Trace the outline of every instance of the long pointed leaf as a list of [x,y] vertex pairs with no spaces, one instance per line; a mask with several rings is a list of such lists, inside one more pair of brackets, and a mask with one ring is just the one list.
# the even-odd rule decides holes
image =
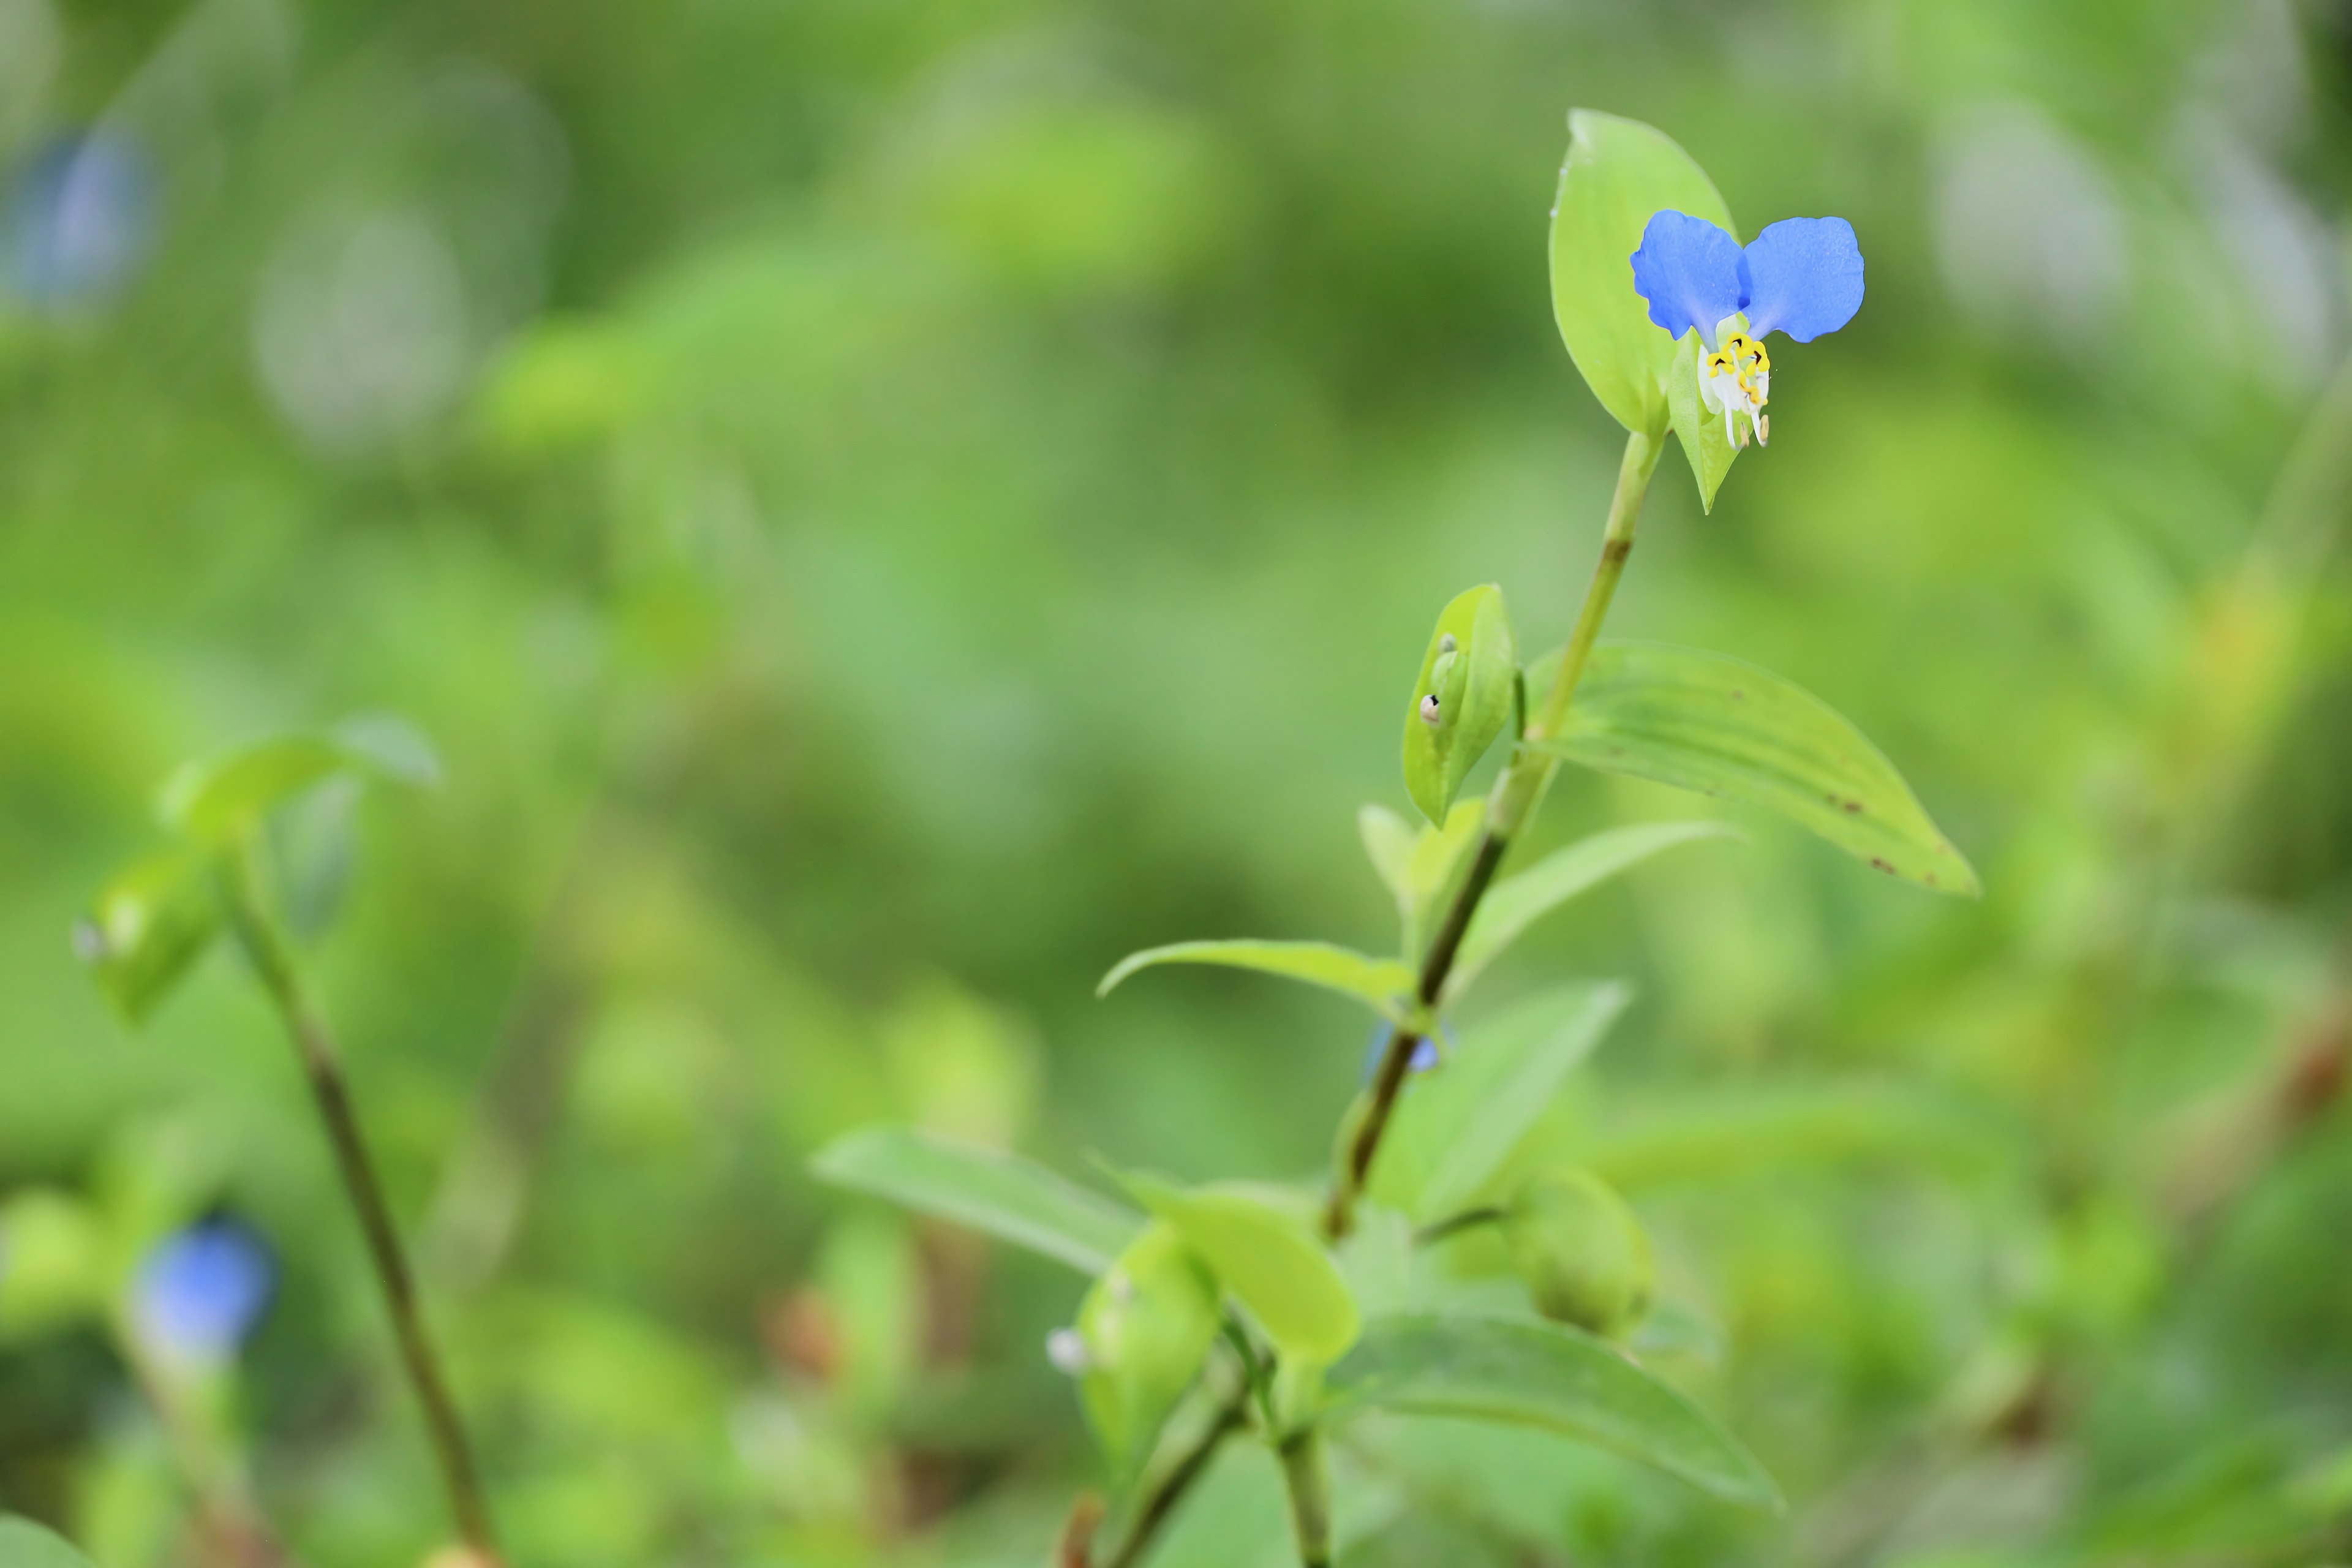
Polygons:
[[1419,1312],[1374,1319],[1355,1348],[1330,1370],[1326,1382],[1327,1410],[1335,1415],[1377,1409],[1537,1426],[1588,1441],[1672,1474],[1724,1500],[1771,1510],[1782,1506],[1778,1488],[1758,1461],[1702,1408],[1604,1342],[1563,1326],[1521,1320]]
[[58,1536],[20,1517],[0,1515],[0,1568],[91,1568],[89,1560]]
[[1594,649],[1563,732],[1538,748],[1600,771],[1628,774],[1774,809],[1878,869],[1937,891],[1972,897],[1981,891],[1975,871],[1934,824],[1889,761],[1845,719],[1801,688],[1759,667],[1720,655],[1656,644],[1614,642]]
[[814,1156],[811,1167],[821,1179],[976,1229],[1093,1274],[1104,1271],[1142,1228],[1141,1216],[1027,1160],[903,1127],[875,1127],[848,1133]]
[[1402,1016],[1402,1000],[1413,990],[1414,975],[1400,961],[1375,959],[1352,950],[1324,942],[1237,940],[1190,942],[1146,950],[1130,955],[1112,969],[1097,986],[1097,995],[1106,994],[1134,973],[1150,966],[1171,963],[1201,963],[1243,968],[1280,975],[1359,997],[1391,1019]]
[[1597,834],[1554,852],[1528,868],[1496,883],[1486,895],[1466,932],[1445,992],[1449,1000],[1463,994],[1486,965],[1540,917],[1585,890],[1664,849],[1706,837],[1736,838],[1741,836],[1727,825],[1712,822],[1680,822],[1631,826]]

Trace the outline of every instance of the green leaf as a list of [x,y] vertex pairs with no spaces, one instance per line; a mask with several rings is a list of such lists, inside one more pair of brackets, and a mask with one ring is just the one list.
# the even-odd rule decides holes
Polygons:
[[1778,1489],[1756,1459],[1698,1405],[1603,1342],[1564,1326],[1517,1320],[1421,1312],[1375,1319],[1354,1351],[1330,1369],[1326,1384],[1327,1410],[1335,1415],[1372,1408],[1540,1426],[1580,1438],[1661,1469],[1727,1501],[1769,1510],[1781,1506]]
[[[1750,663],[1716,654],[1657,644],[1611,642],[1593,650],[1563,731],[1538,748],[1597,770],[1636,776],[1776,810],[1883,872],[1947,894],[1976,897],[1981,889],[1974,870],[1933,824],[1893,765],[1846,720],[1802,689]],[[1543,686],[1558,668],[1555,655],[1541,671]]]
[[1444,824],[1465,776],[1512,721],[1518,677],[1514,637],[1500,589],[1489,584],[1459,594],[1443,611],[1433,631],[1409,703],[1402,740],[1402,768],[1409,795],[1433,824]]
[[1086,1355],[1079,1388],[1084,1407],[1115,1473],[1125,1479],[1149,1458],[1160,1430],[1195,1379],[1223,1321],[1216,1281],[1171,1226],[1158,1222],[1148,1226],[1096,1283],[1080,1308],[1076,1331]]
[[1674,340],[1648,319],[1646,304],[1635,291],[1630,259],[1650,218],[1660,210],[1677,210],[1716,223],[1737,237],[1728,209],[1704,171],[1671,139],[1647,124],[1581,108],[1570,113],[1570,142],[1554,208],[1550,242],[1550,271],[1555,315],[1570,354],[1605,408],[1627,429],[1658,436],[1671,417],[1665,390],[1679,353]]
[[1528,868],[1496,883],[1485,896],[1465,934],[1444,994],[1449,1001],[1464,994],[1484,969],[1538,919],[1597,884],[1667,848],[1707,837],[1738,838],[1741,835],[1727,825],[1711,822],[1682,822],[1634,826],[1601,832],[1550,854]]
[[1097,995],[1105,995],[1133,973],[1144,968],[1169,963],[1202,963],[1243,968],[1280,975],[1358,997],[1389,1018],[1402,1019],[1416,980],[1411,969],[1397,960],[1374,959],[1355,951],[1323,942],[1234,940],[1182,942],[1139,952],[1119,962],[1098,984]]
[[1617,982],[1585,982],[1549,990],[1472,1031],[1438,1068],[1410,1079],[1373,1171],[1373,1190],[1424,1219],[1440,1218],[1476,1201],[1483,1187],[1631,1001],[1631,989]]
[[74,928],[75,949],[91,969],[104,995],[126,1021],[137,1025],[170,994],[210,943],[221,925],[221,910],[208,856],[181,848],[150,857],[118,875],[100,890],[91,913]]
[[331,730],[292,732],[182,767],[167,783],[160,806],[165,822],[197,842],[221,845],[238,836],[273,807],[331,778],[347,773],[417,785],[437,783],[440,770],[429,746],[413,728],[389,717],[355,720]]
[[1699,390],[1698,379],[1704,349],[1696,331],[1688,333],[1677,343],[1665,384],[1670,420],[1701,495],[1703,511],[1711,513],[1712,503],[1739,449],[1733,445],[1723,416],[1708,409]]
[[1317,1364],[1329,1363],[1355,1342],[1360,1325],[1358,1310],[1339,1267],[1305,1219],[1245,1189],[1226,1184],[1189,1189],[1141,1173],[1124,1173],[1121,1178],[1132,1194],[1159,1217],[1172,1226],[1255,1319],[1285,1356]]
[[95,1317],[104,1309],[107,1294],[107,1241],[101,1221],[84,1202],[58,1191],[37,1188],[19,1192],[0,1206],[0,1342],[45,1331],[86,1317]]
[[827,1183],[888,1199],[909,1208],[970,1227],[1068,1264],[1088,1274],[1102,1273],[1129,1245],[1143,1222],[1132,1212],[1027,1160],[913,1130],[888,1126],[859,1130],[838,1140],[813,1158],[812,1171]]
[[1678,1091],[1670,1101],[1647,1111],[1637,1106],[1612,1111],[1608,1131],[1580,1154],[1580,1161],[1620,1188],[1717,1179],[1760,1169],[1886,1160],[1969,1173],[1999,1168],[2015,1157],[2003,1128],[1982,1116],[1931,1096],[1885,1085],[1793,1085],[1712,1096]]
[[26,1520],[13,1516],[0,1516],[0,1568],[93,1568],[89,1559],[61,1538]]

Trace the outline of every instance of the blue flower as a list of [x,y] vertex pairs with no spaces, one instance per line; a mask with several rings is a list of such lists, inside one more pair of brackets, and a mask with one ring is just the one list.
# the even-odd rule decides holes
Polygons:
[[135,1317],[142,1333],[161,1350],[190,1362],[211,1363],[228,1360],[257,1325],[274,1290],[276,1268],[269,1248],[253,1230],[235,1220],[223,1217],[205,1220],[167,1237],[151,1251],[140,1268],[135,1290]]
[[98,132],[48,142],[16,170],[0,222],[0,249],[8,280],[21,296],[34,305],[60,307],[105,296],[127,281],[148,249],[155,215],[156,185],[147,159],[139,146],[114,133]]
[[1727,438],[1736,447],[1745,444],[1736,416],[1746,413],[1759,446],[1769,438],[1768,402],[1770,364],[1760,340],[1776,330],[1801,343],[1842,327],[1857,312],[1864,293],[1864,262],[1851,225],[1842,218],[1790,218],[1767,226],[1744,249],[1717,225],[1684,213],[1663,210],[1653,216],[1631,260],[1636,292],[1647,301],[1650,320],[1677,340],[1695,330],[1707,351],[1698,369],[1699,390],[1709,409],[1724,415]]
[[[1361,1070],[1362,1080],[1369,1082],[1378,1070],[1393,1031],[1392,1026],[1384,1022],[1375,1027]],[[1438,1065],[1442,1053],[1439,1044],[1431,1038],[1422,1037],[1416,1042],[1408,1064],[1409,1072],[1417,1074],[1427,1071]],[[1453,1045],[1452,1030],[1441,1028],[1445,1049],[1451,1049]]]

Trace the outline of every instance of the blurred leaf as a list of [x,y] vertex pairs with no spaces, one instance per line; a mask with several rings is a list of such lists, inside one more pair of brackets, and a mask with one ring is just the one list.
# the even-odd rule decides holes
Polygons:
[[1402,765],[1407,792],[1433,824],[1445,824],[1454,795],[1469,771],[1511,722],[1517,679],[1516,643],[1500,589],[1486,584],[1459,594],[1440,614],[1410,700],[1402,739]]
[[14,1194],[0,1209],[0,1342],[45,1331],[103,1310],[106,1302],[109,1252],[101,1224],[85,1203],[63,1193],[37,1188]]
[[13,1516],[0,1516],[0,1568],[93,1568],[89,1560],[61,1538],[26,1520]]
[[1723,417],[1708,409],[1698,387],[1701,357],[1706,352],[1696,331],[1679,340],[1664,386],[1672,425],[1701,495],[1703,511],[1711,513],[1712,503],[1739,449],[1733,445]]
[[813,1172],[829,1183],[885,1198],[922,1213],[961,1224],[1068,1264],[1088,1274],[1100,1273],[1130,1243],[1141,1221],[1130,1212],[1026,1160],[905,1128],[877,1127],[849,1133],[814,1156]]
[[1631,989],[1618,982],[1582,982],[1549,990],[1472,1030],[1438,1068],[1410,1079],[1374,1171],[1373,1188],[1427,1221],[1467,1206],[1610,1026],[1631,1001]]
[[1717,822],[1686,822],[1633,826],[1601,832],[1556,851],[1528,868],[1496,883],[1486,894],[1466,931],[1445,991],[1448,1001],[1462,994],[1488,964],[1538,918],[1600,882],[1666,848],[1706,837],[1738,838],[1737,830]]
[[1370,1408],[1538,1426],[1584,1439],[1674,1475],[1724,1500],[1771,1510],[1781,1506],[1778,1488],[1754,1458],[1696,1404],[1603,1342],[1572,1329],[1528,1321],[1409,1312],[1373,1320],[1355,1350],[1331,1368],[1325,1384],[1328,1408],[1336,1415]]
[[1737,237],[1728,209],[1704,171],[1669,137],[1644,123],[1580,108],[1570,113],[1570,143],[1560,177],[1550,236],[1550,276],[1555,317],[1571,357],[1604,407],[1629,430],[1659,435],[1670,418],[1664,387],[1677,360],[1676,342],[1648,319],[1646,304],[1634,289],[1631,260],[1650,218],[1660,210],[1678,210],[1717,224]]
[[350,773],[382,780],[422,786],[437,783],[441,771],[430,746],[414,728],[394,718],[372,717],[351,721],[331,730],[289,733],[181,768],[166,784],[161,805],[163,820],[194,840],[208,844],[226,843],[278,804],[328,779]]
[[1328,1363],[1354,1342],[1360,1324],[1358,1310],[1339,1269],[1307,1221],[1247,1191],[1223,1184],[1187,1189],[1146,1174],[1127,1173],[1120,1177],[1136,1197],[1172,1226],[1256,1321],[1286,1357],[1317,1364]]
[[1622,1111],[1609,1118],[1610,1131],[1583,1153],[1581,1162],[1621,1188],[1678,1181],[1717,1179],[1735,1173],[1787,1164],[1823,1164],[1860,1159],[1888,1159],[1911,1163],[1979,1168],[2002,1162],[2008,1154],[1998,1131],[1983,1120],[1920,1092],[1881,1086],[1753,1086],[1707,1098],[1678,1093],[1670,1108],[1649,1114]]
[[1124,1480],[1149,1458],[1160,1429],[1192,1384],[1220,1331],[1223,1314],[1216,1281],[1171,1226],[1156,1222],[1146,1228],[1090,1289],[1077,1314],[1076,1332],[1087,1354],[1079,1386],[1086,1412],[1116,1474]]
[[173,849],[145,858],[117,876],[100,891],[92,913],[75,928],[75,945],[110,1003],[126,1021],[137,1025],[170,994],[215,937],[222,918],[209,856],[192,850]]
[[1411,994],[1416,983],[1412,970],[1397,960],[1378,960],[1345,948],[1324,942],[1235,940],[1188,942],[1139,952],[1119,962],[1098,984],[1097,995],[1105,995],[1139,969],[1168,963],[1202,963],[1244,968],[1284,976],[1349,994],[1367,1002],[1384,1016],[1400,1020],[1405,1014],[1402,1000]]
[[[1754,665],[1724,656],[1656,644],[1612,642],[1594,649],[1563,732],[1538,748],[1599,771],[1629,774],[1776,810],[1880,870],[1940,892],[1974,897],[1981,890],[1974,870],[1936,827],[1893,765],[1847,721],[1802,689]],[[1556,655],[1530,674],[1531,685],[1547,685],[1557,668]]]

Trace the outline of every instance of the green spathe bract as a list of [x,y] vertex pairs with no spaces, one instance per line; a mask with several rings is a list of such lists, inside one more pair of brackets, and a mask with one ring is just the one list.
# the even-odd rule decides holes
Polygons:
[[1545,1316],[1614,1341],[1626,1336],[1646,1314],[1654,1286],[1654,1265],[1647,1237],[1624,1200],[1588,1171],[1563,1170],[1543,1173],[1523,1184],[1510,1199],[1500,1222],[1514,1264],[1538,1310]]
[[1433,824],[1444,825],[1462,781],[1511,721],[1517,678],[1514,636],[1500,590],[1490,584],[1466,590],[1445,607],[1433,630],[1408,706],[1402,739],[1402,768],[1408,794]]
[[1359,1312],[1338,1265],[1304,1220],[1255,1193],[1226,1183],[1188,1189],[1147,1174],[1127,1173],[1121,1178],[1137,1198],[1182,1237],[1286,1357],[1309,1365],[1328,1364],[1353,1344],[1360,1328]]
[[1105,1271],[1082,1303],[1075,1327],[1087,1361],[1079,1378],[1082,1404],[1116,1475],[1125,1478],[1147,1459],[1159,1432],[1196,1376],[1219,1331],[1221,1316],[1217,1282],[1174,1229],[1164,1222],[1150,1225]]

